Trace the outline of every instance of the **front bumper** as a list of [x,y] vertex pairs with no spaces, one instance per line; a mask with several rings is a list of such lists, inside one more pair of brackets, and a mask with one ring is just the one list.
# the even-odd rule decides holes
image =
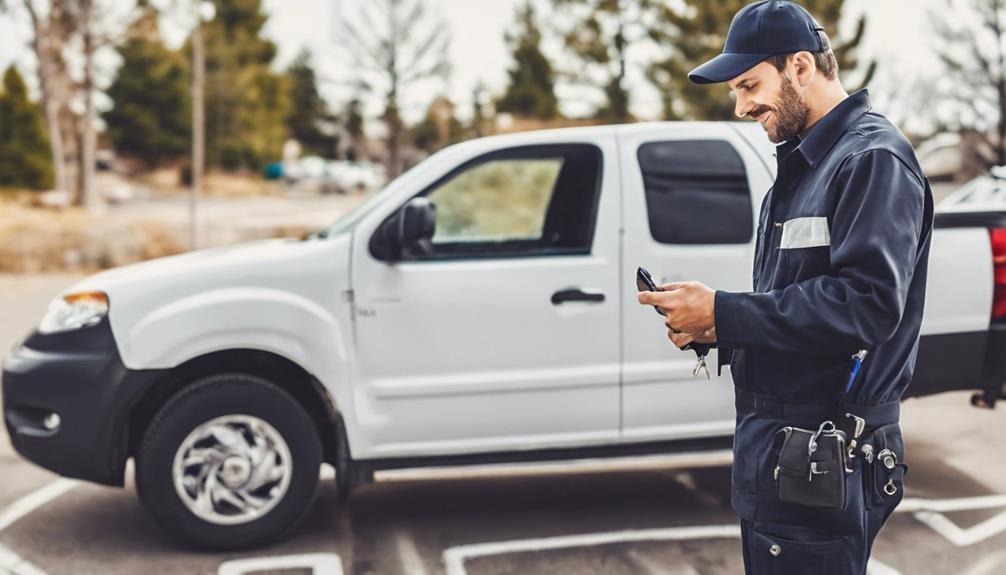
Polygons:
[[25,458],[60,475],[111,485],[122,486],[125,463],[128,457],[128,426],[130,409],[161,375],[161,371],[136,371],[127,369],[120,358],[107,316],[96,325],[72,331],[45,335],[35,332],[9,354],[3,363],[2,380],[4,418],[13,446]]

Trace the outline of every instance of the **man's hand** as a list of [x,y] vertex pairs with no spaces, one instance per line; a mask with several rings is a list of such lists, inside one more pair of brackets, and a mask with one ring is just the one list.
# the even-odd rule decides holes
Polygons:
[[645,305],[657,305],[664,313],[669,331],[678,330],[682,335],[699,334],[715,327],[714,305],[715,301],[715,291],[699,282],[691,281],[664,284],[660,286],[663,291],[654,292],[646,291],[638,293],[638,303]]
[[714,327],[699,334],[675,333],[668,329],[667,334],[669,338],[680,350],[692,342],[703,344],[716,343],[716,328]]

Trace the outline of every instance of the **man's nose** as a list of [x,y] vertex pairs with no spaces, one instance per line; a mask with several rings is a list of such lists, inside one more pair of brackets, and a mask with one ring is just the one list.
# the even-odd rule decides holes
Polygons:
[[750,107],[744,97],[738,95],[736,98],[735,111],[735,115],[740,118],[745,118],[750,111]]

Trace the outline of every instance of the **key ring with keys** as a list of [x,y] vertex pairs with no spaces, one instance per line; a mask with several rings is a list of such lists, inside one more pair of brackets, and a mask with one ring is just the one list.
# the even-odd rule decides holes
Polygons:
[[707,379],[711,378],[707,363],[706,362],[706,356],[702,354],[697,354],[698,358],[695,367],[693,368],[692,375],[693,377],[697,376],[700,370],[704,370],[706,375]]

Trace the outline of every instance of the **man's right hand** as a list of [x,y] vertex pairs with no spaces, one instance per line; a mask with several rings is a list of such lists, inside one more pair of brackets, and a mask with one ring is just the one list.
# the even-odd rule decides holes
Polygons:
[[701,343],[716,343],[716,328],[713,327],[708,330],[697,334],[673,333],[669,328],[668,336],[675,345],[680,349],[692,342]]

